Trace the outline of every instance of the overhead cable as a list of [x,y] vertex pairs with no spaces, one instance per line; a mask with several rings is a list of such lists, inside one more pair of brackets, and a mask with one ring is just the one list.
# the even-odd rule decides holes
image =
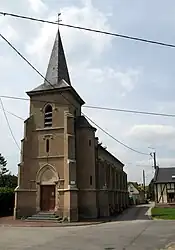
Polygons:
[[[53,86],[36,68],[21,54],[8,40],[7,40],[1,33],[0,36],[15,52],[30,66],[37,74],[38,74],[49,84],[54,88],[54,84]],[[147,153],[143,153],[145,152],[138,151],[128,146],[122,142],[118,140],[115,138],[115,141],[120,142],[120,144],[129,149],[140,154],[145,155],[150,155]],[[98,125],[98,127],[98,128],[113,139],[114,139],[114,137],[111,135],[105,130]],[[70,100],[61,93],[60,94],[64,99],[68,101],[71,105],[77,109],[77,108],[74,104],[70,102]],[[86,115],[82,112],[82,116],[83,115],[89,120],[96,126],[97,126],[97,124],[93,121]]]
[[0,11],[0,14],[6,16],[10,16],[16,18],[26,19],[27,20],[39,22],[51,24],[58,25],[62,26],[76,29],[81,30],[98,33],[100,34],[117,37],[125,39],[133,40],[139,42],[147,43],[156,45],[168,47],[175,48],[175,44],[172,44],[159,41],[152,40],[144,38],[140,38],[138,37],[132,36],[116,33],[106,31],[95,29],[78,26],[64,23],[51,21],[37,18],[21,15],[16,14],[7,12],[4,12]]

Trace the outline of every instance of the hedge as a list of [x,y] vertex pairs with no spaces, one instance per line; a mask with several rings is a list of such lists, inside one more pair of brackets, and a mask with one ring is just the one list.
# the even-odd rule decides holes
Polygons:
[[3,216],[8,216],[13,215],[14,201],[15,196],[14,191],[14,189],[4,187],[0,187],[0,214],[1,218]]

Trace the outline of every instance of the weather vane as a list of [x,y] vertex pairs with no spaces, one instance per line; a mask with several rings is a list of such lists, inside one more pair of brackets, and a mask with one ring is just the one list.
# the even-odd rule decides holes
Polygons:
[[56,21],[59,25],[59,22],[63,21],[59,18],[61,14],[62,13],[58,13],[58,20]]

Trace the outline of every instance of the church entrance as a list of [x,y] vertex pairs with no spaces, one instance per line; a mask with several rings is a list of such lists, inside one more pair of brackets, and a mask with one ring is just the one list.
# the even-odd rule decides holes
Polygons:
[[55,207],[55,185],[42,185],[40,186],[41,194],[40,207],[41,211],[53,211]]

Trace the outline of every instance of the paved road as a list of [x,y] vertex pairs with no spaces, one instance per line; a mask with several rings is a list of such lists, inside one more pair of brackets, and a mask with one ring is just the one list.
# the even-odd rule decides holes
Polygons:
[[[144,207],[137,208],[134,208],[120,218],[121,220],[117,222],[113,222],[90,226],[47,228],[32,228],[24,227],[26,228],[16,227],[0,227],[0,249],[5,250],[49,250],[47,249],[54,250],[58,249],[63,250],[115,250],[144,250],[165,249],[165,246],[175,241],[175,222],[171,221],[155,221],[140,219],[146,211]],[[132,213],[134,214],[134,221],[130,217]],[[128,213],[130,219],[127,220]],[[133,212],[136,211],[137,209],[137,213]]]
[[123,221],[140,220],[149,220],[149,218],[147,214],[148,209],[154,205],[153,203],[149,203],[151,204],[138,205],[128,209],[123,212],[124,213],[120,215],[117,219],[118,220]]

